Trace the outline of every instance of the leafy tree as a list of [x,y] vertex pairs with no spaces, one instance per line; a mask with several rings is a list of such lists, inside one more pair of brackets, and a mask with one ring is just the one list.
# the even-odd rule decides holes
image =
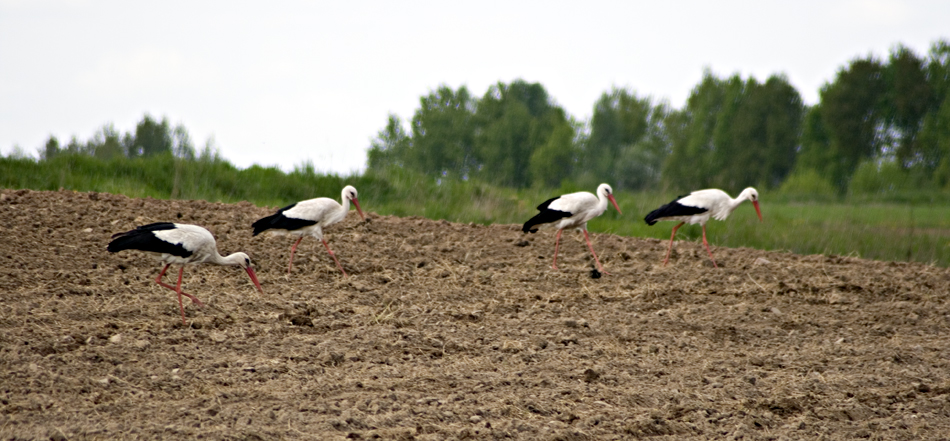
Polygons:
[[106,160],[124,156],[124,150],[120,140],[120,136],[112,124],[106,124],[97,131],[92,138],[86,144],[85,151],[95,157]]
[[377,136],[371,140],[371,146],[368,152],[368,161],[367,168],[371,170],[381,170],[391,166],[405,166],[405,157],[411,147],[411,137],[404,129],[401,119],[394,114],[389,114],[388,121],[386,127],[378,132]]
[[647,121],[647,132],[634,143],[627,145],[622,149],[615,168],[616,181],[620,188],[642,189],[655,186],[659,183],[664,160],[669,154],[669,138],[665,124],[669,111],[665,104],[661,104],[652,108]]
[[752,184],[778,187],[794,166],[804,109],[800,96],[784,77],[772,76],[763,85],[753,78],[743,81],[737,74],[725,80],[716,78],[707,71],[700,85],[692,91],[684,110],[670,113],[665,122],[671,152],[663,166],[664,180],[671,187],[683,190],[713,186],[736,190]]
[[918,148],[924,165],[933,167],[932,175],[934,183],[939,187],[950,188],[950,45],[944,39],[933,44],[929,56],[927,67],[927,77],[932,90],[936,107],[924,116],[922,126],[920,131]]
[[[820,106],[815,109],[820,113],[823,135],[812,133],[804,141],[827,139],[827,145],[804,145],[803,150],[823,158],[811,158],[805,161],[813,164],[818,172],[831,178],[832,182],[840,189],[846,188],[852,174],[862,159],[874,157],[881,152],[887,134],[880,130],[885,127],[880,105],[887,88],[884,76],[884,67],[879,60],[870,57],[853,60],[847,68],[839,70],[834,82],[825,85],[820,92]],[[812,121],[810,129],[815,129],[816,125]]]
[[142,121],[137,124],[134,136],[131,140],[131,144],[127,153],[128,157],[144,157],[165,153],[172,153],[172,135],[169,123],[167,118],[163,118],[161,122],[157,122],[149,115],[145,115]]
[[476,164],[473,141],[474,132],[473,121],[474,109],[476,104],[464,86],[455,91],[444,85],[419,100],[421,105],[412,119],[412,141],[403,145],[405,153],[401,161],[410,168],[435,176],[446,176],[450,174],[457,179],[467,176]]
[[177,125],[172,133],[172,153],[177,158],[188,160],[194,160],[196,156],[194,145],[186,128],[181,124]]
[[[515,80],[509,85],[498,83],[490,88],[478,103],[475,115],[475,127],[474,140],[476,156],[479,164],[478,175],[487,181],[511,187],[528,187],[532,181],[530,163],[533,157],[536,163],[540,164],[543,160],[533,154],[544,147],[549,155],[567,158],[572,155],[566,152],[558,153],[553,149],[566,148],[564,128],[572,128],[563,109],[552,103],[545,89],[538,83],[528,83],[522,80]],[[539,178],[537,182],[553,182],[550,173],[560,173],[554,170]],[[539,164],[533,168],[536,172],[542,170]],[[557,140],[550,139],[554,133],[558,134]]]
[[55,136],[51,135],[47,141],[44,146],[40,151],[40,160],[49,160],[60,154],[62,151],[58,140]]
[[726,90],[724,82],[716,78],[707,69],[700,84],[694,88],[687,100],[685,109],[671,113],[669,126],[674,126],[674,134],[671,138],[671,151],[663,166],[663,180],[670,188],[685,190],[705,187],[711,185],[711,176],[715,167],[713,153],[715,149],[713,142],[713,135],[717,122],[717,116],[724,102]]
[[948,95],[936,110],[926,115],[922,127],[919,137],[919,150],[923,164],[932,165],[932,172],[934,183],[939,187],[950,187],[950,95]]
[[712,185],[732,189],[738,189],[753,184],[777,188],[790,172],[794,165],[803,112],[803,104],[800,96],[784,77],[772,76],[763,85],[752,78],[743,82],[737,75],[726,82],[726,94],[713,135],[713,153],[715,168],[712,172]]
[[842,188],[841,182],[836,181],[846,174],[841,167],[841,161],[838,161],[831,146],[831,140],[822,116],[821,103],[809,108],[805,113],[801,138],[801,149],[798,155],[794,175],[802,175],[812,171],[817,176],[821,176],[830,183],[834,183],[836,190],[840,192]]
[[594,111],[590,123],[590,135],[585,143],[583,169],[587,178],[582,180],[592,185],[601,182],[611,182],[616,189],[629,188],[642,188],[657,183],[662,162],[668,152],[663,129],[663,122],[669,112],[664,104],[654,106],[650,98],[639,98],[626,90],[613,88],[610,93],[604,93],[594,106]]
[[564,179],[572,174],[577,157],[577,150],[574,143],[575,132],[574,128],[568,125],[560,125],[553,130],[545,143],[534,150],[531,155],[529,165],[531,179],[535,186],[551,188],[559,186]]
[[946,100],[950,95],[950,43],[946,40],[939,40],[932,45],[928,57],[926,69],[928,82],[933,91],[933,97],[935,105],[938,106]]
[[65,153],[74,154],[91,153],[87,150],[86,146],[81,143],[75,135],[70,138],[70,141],[63,150]]
[[214,163],[225,162],[221,156],[219,150],[215,144],[215,140],[213,136],[207,139],[205,145],[197,159],[199,162],[208,163]]
[[910,50],[899,45],[891,54],[889,62],[884,70],[884,77],[887,83],[887,91],[884,96],[881,112],[884,116],[887,125],[885,131],[894,137],[886,148],[893,150],[899,164],[906,167],[919,166],[932,170],[936,165],[924,152],[918,138],[924,117],[935,108],[937,103],[933,88],[928,81],[925,61]]

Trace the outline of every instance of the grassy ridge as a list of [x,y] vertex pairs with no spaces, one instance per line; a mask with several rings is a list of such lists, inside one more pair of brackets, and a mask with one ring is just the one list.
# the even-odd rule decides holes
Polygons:
[[[480,223],[521,223],[534,214],[536,205],[550,197],[578,188],[512,190],[475,182],[439,181],[396,169],[384,173],[343,176],[317,174],[312,165],[304,165],[287,174],[277,169],[256,166],[241,170],[223,160],[181,161],[168,156],[104,161],[85,155],[61,155],[49,161],[7,158],[0,158],[0,187],[42,190],[66,189],[115,193],[138,197],[194,199],[228,202],[248,201],[261,206],[282,206],[295,201],[320,196],[337,198],[342,187],[349,183],[359,190],[361,203],[365,209],[376,213]],[[882,260],[917,261],[950,267],[950,204],[929,202],[903,203],[815,203],[789,202],[763,191],[761,202],[765,222],[759,223],[750,204],[742,204],[726,222],[711,221],[706,228],[713,246],[749,247],[807,254],[820,253],[849,255]],[[610,208],[604,215],[590,222],[589,230],[631,236],[668,239],[673,223],[663,223],[650,227],[641,218],[652,209],[672,199],[674,194],[622,193],[616,195],[623,215]],[[697,226],[684,226],[678,233],[679,240],[698,240],[702,230]]]

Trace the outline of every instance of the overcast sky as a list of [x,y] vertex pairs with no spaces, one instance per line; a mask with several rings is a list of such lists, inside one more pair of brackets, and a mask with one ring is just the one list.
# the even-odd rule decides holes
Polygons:
[[950,1],[811,0],[787,1],[481,1],[349,1],[315,2],[0,0],[0,151],[8,155],[15,145],[34,155],[51,134],[64,144],[73,136],[84,142],[108,122],[121,132],[131,131],[146,113],[186,126],[199,150],[211,136],[224,157],[239,167],[274,164],[286,170],[311,159],[318,170],[346,174],[363,170],[370,140],[384,126],[389,112],[409,120],[423,95],[444,83],[454,89],[465,84],[473,95],[481,96],[491,84],[519,79],[542,84],[553,99],[577,119],[589,119],[595,100],[614,85],[681,107],[707,67],[719,77],[737,73],[763,80],[773,74],[785,74],[809,105],[817,101],[819,88],[850,60],[870,53],[884,58],[898,42],[924,56],[936,39],[950,39]]

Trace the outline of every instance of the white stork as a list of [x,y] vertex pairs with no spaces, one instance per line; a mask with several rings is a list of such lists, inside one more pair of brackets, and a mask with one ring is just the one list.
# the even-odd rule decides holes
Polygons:
[[761,222],[762,217],[758,201],[759,195],[753,187],[745,188],[735,200],[722,190],[716,189],[699,190],[680,197],[650,212],[645,218],[647,225],[653,225],[658,221],[679,221],[672,231],[668,252],[664,261],[665,266],[668,262],[672,249],[673,239],[678,229],[685,223],[702,225],[703,235],[703,242],[715,267],[718,267],[707,242],[705,224],[711,217],[723,221],[745,200],[751,201]]
[[586,242],[594,258],[600,272],[608,274],[601,265],[591,244],[587,230],[587,222],[603,213],[607,209],[608,199],[621,215],[622,213],[614,198],[611,186],[605,183],[598,186],[596,196],[588,192],[576,192],[549,199],[537,207],[540,212],[525,223],[522,228],[524,233],[539,231],[535,226],[545,224],[552,224],[558,231],[556,236],[554,257],[552,268],[557,270],[556,262],[559,242],[563,229],[568,228],[577,228],[583,231]]
[[341,195],[342,205],[334,200],[324,197],[306,200],[292,204],[278,210],[275,214],[259,219],[252,224],[254,236],[271,229],[275,234],[287,234],[298,237],[291,250],[288,276],[291,272],[294,255],[297,246],[305,236],[310,235],[322,241],[327,250],[346,278],[347,274],[323,237],[324,228],[343,220],[348,215],[351,200],[362,219],[365,220],[357,198],[357,190],[353,187],[348,185],[343,188]]
[[[211,263],[219,265],[238,266],[244,269],[258,290],[263,293],[261,286],[251,266],[251,262],[247,254],[239,252],[223,257],[218,253],[214,237],[208,230],[196,225],[159,222],[137,227],[133,230],[112,235],[113,240],[108,244],[107,250],[112,253],[130,249],[160,254],[160,259],[165,265],[156,279],[156,283],[177,293],[183,324],[187,325],[182,300],[182,295],[186,296],[199,306],[204,306],[196,297],[181,290],[184,266],[188,264]],[[165,284],[161,279],[171,264],[181,264],[176,286]]]

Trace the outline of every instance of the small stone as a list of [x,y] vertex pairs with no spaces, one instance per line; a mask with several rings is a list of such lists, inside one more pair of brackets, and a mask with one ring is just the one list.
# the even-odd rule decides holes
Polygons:
[[601,374],[596,371],[592,369],[588,369],[584,371],[584,381],[588,383],[594,382],[600,378]]
[[295,316],[291,318],[292,325],[297,326],[304,326],[313,327],[314,325],[311,318],[306,316],[298,315],[300,316]]
[[122,338],[123,339],[121,334],[115,334],[109,338],[109,342],[114,344],[118,344],[122,342]]

